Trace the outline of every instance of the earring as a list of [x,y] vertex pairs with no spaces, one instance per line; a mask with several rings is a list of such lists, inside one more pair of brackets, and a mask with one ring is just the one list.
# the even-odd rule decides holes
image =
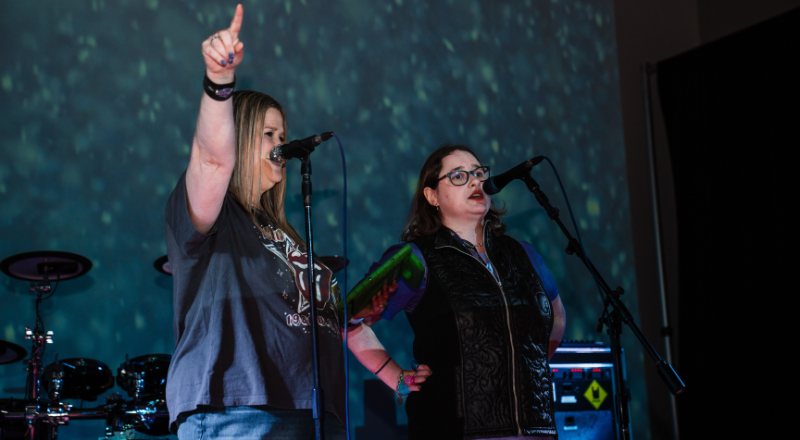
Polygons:
[[436,210],[439,211],[439,207],[440,206],[436,205]]

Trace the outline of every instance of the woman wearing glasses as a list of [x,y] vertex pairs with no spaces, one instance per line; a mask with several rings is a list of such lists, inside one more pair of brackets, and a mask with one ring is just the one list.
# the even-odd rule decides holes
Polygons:
[[[373,300],[373,305],[355,316],[370,325],[382,318],[391,320],[399,311],[405,311],[415,336],[413,349],[416,371],[406,371],[393,361],[367,325],[351,321],[350,348],[362,363],[401,396],[409,394],[407,405],[409,438],[464,439],[500,438],[535,439],[555,437],[552,385],[548,363],[564,332],[565,313],[552,277],[531,245],[506,236],[501,216],[504,212],[495,207],[482,187],[490,172],[469,148],[458,144],[437,149],[423,165],[408,219],[401,238],[412,245],[415,255],[424,262],[426,269],[422,284],[415,290],[402,283],[388,288]],[[390,247],[372,270],[395,253],[402,245]]]

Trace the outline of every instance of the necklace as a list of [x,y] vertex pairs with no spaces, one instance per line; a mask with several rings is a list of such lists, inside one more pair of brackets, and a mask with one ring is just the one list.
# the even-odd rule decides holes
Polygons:
[[484,246],[483,243],[478,243],[475,245],[474,245],[470,242],[466,240],[462,240],[462,243],[466,246],[471,249],[476,249],[476,245],[478,247],[482,247]]

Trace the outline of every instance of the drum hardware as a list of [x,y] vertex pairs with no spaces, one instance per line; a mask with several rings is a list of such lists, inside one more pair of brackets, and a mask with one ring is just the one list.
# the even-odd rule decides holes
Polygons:
[[64,373],[63,372],[63,364],[58,362],[58,354],[56,354],[54,365],[52,368],[49,391],[50,397],[53,401],[58,401],[62,398],[63,382]]
[[22,347],[18,345],[11,342],[0,340],[0,364],[8,364],[16,362],[23,359],[27,355],[27,351]]
[[[126,402],[119,392],[106,397],[106,405],[93,408],[75,408],[61,399],[77,399],[92,401],[114,385],[114,377],[109,367],[100,361],[84,358],[59,359],[57,354],[55,362],[43,368],[42,361],[47,344],[53,343],[53,331],[47,331],[38,310],[41,302],[52,297],[56,292],[59,282],[82,276],[91,269],[92,263],[84,257],[64,252],[42,251],[15,255],[0,262],[0,271],[11,277],[30,282],[30,294],[35,296],[36,324],[33,328],[26,328],[26,339],[31,340],[31,355],[28,361],[25,399],[0,399],[0,436],[6,436],[6,428],[30,440],[45,438],[55,439],[58,435],[58,427],[68,425],[70,420],[106,419],[106,438],[133,430],[156,436],[168,435],[168,414],[164,398],[167,372],[172,355],[154,354],[128,359],[118,370],[117,382],[134,400]],[[12,363],[23,359],[28,354],[25,349],[10,342],[0,341],[0,364]],[[162,270],[169,262],[163,257]],[[42,392],[49,392],[49,401]]]
[[[15,406],[12,398],[11,405],[11,411],[5,410],[0,411],[3,415],[0,419],[3,423],[3,430],[7,427],[12,427],[10,422],[17,421],[23,425],[16,427],[27,433],[26,438],[36,438],[42,428],[48,428],[47,438],[57,438],[57,427],[68,424],[71,405],[64,403],[55,402],[45,403],[44,404],[28,400],[17,400]],[[30,437],[32,432],[35,437]]]
[[116,379],[117,384],[128,393],[128,395],[136,400],[153,400],[165,397],[165,391],[167,375],[172,356],[167,354],[149,354],[129,359],[127,354],[125,363],[118,368],[118,373]]
[[[46,404],[41,395],[42,360],[46,344],[53,344],[53,331],[45,331],[45,326],[40,314],[40,303],[54,295],[60,282],[80,277],[91,269],[92,264],[87,258],[73,253],[54,251],[34,251],[15,255],[0,261],[0,271],[13,278],[28,281],[30,286],[29,294],[35,295],[35,306],[36,322],[33,329],[26,328],[26,339],[33,341],[27,369],[28,373],[26,398],[27,402],[24,414],[28,429],[25,437],[31,440],[38,439],[37,434],[39,422],[50,425],[49,437],[53,438],[57,437],[57,426],[67,423],[69,407],[57,401]],[[59,389],[59,395],[63,391]]]
[[32,348],[27,370],[29,374],[28,384],[30,385],[30,394],[25,396],[38,401],[41,392],[40,388],[41,384],[40,377],[42,370],[42,358],[44,354],[45,344],[53,344],[53,331],[44,331],[44,325],[39,312],[39,306],[42,301],[42,294],[47,291],[50,291],[49,284],[45,285],[37,285],[35,289],[32,282],[32,288],[36,293],[36,312],[37,322],[34,329],[26,328],[25,333],[25,340],[32,340]]
[[0,421],[5,429],[6,422],[20,421],[27,427],[38,425],[38,430],[47,427],[51,429],[47,436],[54,439],[58,436],[57,427],[69,425],[69,420],[106,420],[105,437],[112,437],[116,433],[134,430],[156,436],[163,435],[169,435],[168,426],[168,413],[165,409],[165,401],[137,402],[126,402],[118,395],[120,399],[104,406],[93,408],[75,408],[71,405],[63,402],[57,404],[53,403],[42,406],[30,402],[18,411],[0,411]]
[[154,268],[159,272],[168,276],[172,276],[172,270],[167,255],[164,255],[155,260],[153,264]]
[[[116,380],[118,385],[127,392],[133,401],[127,403],[128,408],[138,408],[142,423],[132,428],[139,432],[155,436],[170,435],[165,397],[166,393],[166,383],[169,366],[172,356],[168,354],[148,354],[131,358],[127,354],[125,362],[118,369]],[[149,410],[142,412],[142,407],[145,403],[145,408],[151,407],[155,409],[155,416],[150,414]]]
[[58,437],[57,428],[69,424],[70,419],[75,420],[106,420],[105,437],[112,437],[117,433],[134,430],[155,435],[168,435],[168,414],[165,403],[162,399],[146,402],[126,401],[118,392],[108,396],[106,405],[94,408],[75,408],[71,405],[63,402],[53,402],[44,404],[28,401],[24,406],[18,405],[10,411],[4,410],[0,411],[0,422],[11,421],[19,421],[29,427],[38,425],[38,429],[49,428],[48,437],[54,439]]
[[116,432],[124,432],[132,430],[143,431],[150,431],[155,425],[157,416],[165,417],[165,412],[159,413],[157,409],[158,401],[143,402],[139,401],[126,402],[119,392],[107,396],[107,404],[104,408],[106,421],[105,436],[110,437],[114,436]]
[[138,373],[134,373],[134,397],[137,401],[141,400],[141,393],[144,388],[144,373],[140,373],[136,372]]
[[78,399],[86,401],[96,401],[98,396],[113,387],[114,383],[112,370],[104,363],[97,360],[86,358],[71,358],[59,360],[49,365],[44,369],[45,386],[53,399],[54,387],[60,382],[59,399]]

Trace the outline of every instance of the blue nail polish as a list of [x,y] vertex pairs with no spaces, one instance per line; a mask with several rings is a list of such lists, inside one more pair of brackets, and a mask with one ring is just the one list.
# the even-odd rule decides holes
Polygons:
[[228,63],[223,59],[222,61],[221,59],[221,64],[224,66]]
[[229,52],[229,59],[233,60],[232,59],[234,58],[234,54],[233,52]]

